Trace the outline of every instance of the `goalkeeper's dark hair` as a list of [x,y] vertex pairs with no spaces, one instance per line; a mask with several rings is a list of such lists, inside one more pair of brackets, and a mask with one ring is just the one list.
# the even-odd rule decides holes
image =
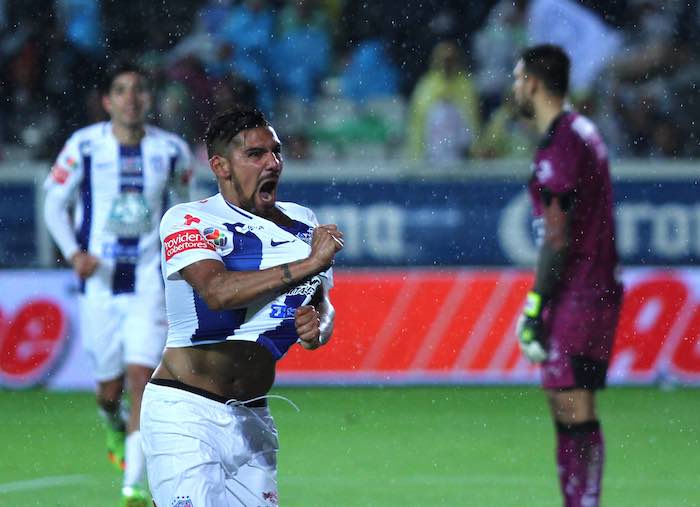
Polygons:
[[217,115],[210,121],[204,137],[209,159],[214,155],[224,155],[228,146],[231,142],[241,131],[254,128],[272,126],[265,117],[259,110],[245,106],[237,105]]
[[124,58],[108,63],[98,84],[99,90],[102,95],[106,95],[109,94],[115,80],[121,75],[127,73],[135,73],[141,76],[145,82],[146,75],[145,70],[132,60]]
[[570,59],[561,47],[550,44],[543,44],[527,48],[522,52],[521,57],[524,64],[525,73],[532,75],[541,80],[547,90],[554,95],[558,97],[563,97],[567,94],[569,85],[570,63]]

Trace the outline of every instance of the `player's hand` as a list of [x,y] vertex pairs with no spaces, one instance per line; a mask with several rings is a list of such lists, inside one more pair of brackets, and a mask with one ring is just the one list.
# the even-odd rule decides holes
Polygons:
[[328,269],[332,264],[336,253],[340,251],[344,247],[343,233],[339,230],[335,224],[318,225],[314,230],[311,243],[311,252],[310,257],[316,260],[324,270]]
[[86,279],[93,275],[99,264],[99,259],[87,252],[79,251],[71,257],[71,263],[76,274],[82,279]]
[[295,316],[295,327],[299,338],[299,342],[303,348],[310,350],[317,349],[320,345],[320,315],[317,309],[311,305],[305,305],[296,309]]
[[547,352],[544,337],[543,323],[541,314],[542,308],[542,299],[540,295],[535,292],[530,291],[527,295],[523,311],[518,320],[516,326],[516,333],[518,337],[520,349],[525,356],[531,361],[537,363],[544,361],[547,357]]

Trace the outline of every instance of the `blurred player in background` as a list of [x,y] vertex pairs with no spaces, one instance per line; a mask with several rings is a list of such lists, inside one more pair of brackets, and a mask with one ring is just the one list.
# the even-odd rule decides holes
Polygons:
[[618,259],[614,242],[613,200],[606,147],[593,124],[586,118],[565,108],[571,61],[558,46],[542,45],[526,49],[514,69],[514,98],[520,114],[533,120],[542,137],[534,159],[533,173],[529,185],[539,249],[534,286],[528,295],[517,329],[521,350],[532,362],[542,362],[542,384],[548,395],[551,412],[557,431],[557,462],[561,489],[566,507],[594,507],[599,505],[604,454],[603,437],[595,406],[595,392],[605,387],[607,369],[622,299],[622,288],[615,275]]
[[277,506],[278,498],[276,475],[277,431],[265,400],[274,380],[276,363],[296,341],[307,349],[314,349],[327,342],[333,330],[334,310],[328,298],[334,257],[343,247],[342,235],[335,225],[319,225],[312,211],[295,203],[276,201],[283,164],[279,137],[263,115],[254,109],[236,108],[214,118],[207,129],[206,142],[210,167],[216,178],[221,193],[204,200],[179,205],[169,210],[160,223],[169,330],[165,353],[143,395],[142,427],[149,481],[157,506],[166,507],[184,502],[199,507],[238,506]]
[[[188,200],[191,156],[188,146],[179,137],[144,123],[152,101],[143,72],[127,61],[109,66],[102,85],[102,103],[111,120],[80,129],[69,138],[58,157],[46,181],[45,218],[49,231],[66,260],[70,262],[81,281],[79,301],[82,339],[91,358],[97,382],[97,401],[108,431],[107,443],[109,459],[123,471],[123,505],[136,506],[147,505],[145,486],[145,462],[141,447],[139,426],[140,408],[143,389],[162,354],[167,330],[160,265],[160,246],[158,226],[167,204]],[[131,409],[121,400],[126,387]]]

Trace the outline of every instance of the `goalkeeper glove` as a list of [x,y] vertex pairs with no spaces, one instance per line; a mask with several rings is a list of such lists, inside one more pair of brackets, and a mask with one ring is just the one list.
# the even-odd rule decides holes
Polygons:
[[527,295],[523,311],[518,320],[516,326],[516,331],[519,341],[519,346],[523,354],[532,362],[538,363],[544,361],[547,357],[547,352],[545,348],[544,339],[543,324],[541,315],[542,307],[542,299],[540,295],[534,291],[530,291]]

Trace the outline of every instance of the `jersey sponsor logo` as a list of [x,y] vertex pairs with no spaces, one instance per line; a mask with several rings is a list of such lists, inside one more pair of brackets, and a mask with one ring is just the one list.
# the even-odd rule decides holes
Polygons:
[[319,286],[322,282],[320,276],[315,276],[310,279],[293,288],[285,293],[289,296],[299,295],[303,295],[307,297],[312,297],[316,292]]
[[269,491],[271,492],[263,492],[263,499],[269,502],[273,505],[278,505],[279,499],[278,501],[278,496],[277,492],[273,491]]
[[192,224],[193,223],[200,223],[201,219],[190,214],[186,214],[184,218],[184,225],[188,226]]
[[205,239],[197,229],[187,229],[170,234],[164,239],[163,244],[166,262],[174,256],[185,251],[196,249],[215,250],[215,247]]
[[283,305],[271,304],[271,310],[269,316],[270,318],[279,319],[293,318],[295,316],[296,308]]
[[213,227],[207,227],[202,232],[204,236],[209,242],[218,247],[224,247],[227,243],[227,236],[220,229]]
[[104,258],[113,259],[119,262],[134,263],[138,262],[139,256],[139,248],[138,244],[134,245],[129,244],[109,243],[104,243],[102,246],[102,255]]
[[68,168],[68,169],[73,170],[78,166],[78,162],[77,161],[74,157],[70,156],[66,158],[65,163]]
[[61,185],[65,183],[68,178],[70,174],[68,170],[61,166],[56,164],[52,167],[51,174],[51,178],[57,183]]
[[120,167],[122,175],[142,175],[142,160],[140,155],[137,156],[123,156],[120,161]]
[[312,240],[313,234],[313,228],[309,227],[306,232],[300,232],[296,234],[297,238],[298,238],[306,243],[310,245]]
[[291,240],[280,241],[278,242],[274,240],[271,240],[271,247],[274,247],[291,242]]

